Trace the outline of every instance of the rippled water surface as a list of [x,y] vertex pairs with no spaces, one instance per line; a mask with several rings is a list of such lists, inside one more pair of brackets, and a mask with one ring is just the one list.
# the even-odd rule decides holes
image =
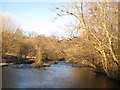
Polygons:
[[120,87],[120,82],[108,79],[107,77],[101,74],[99,74],[99,75],[93,72],[93,68],[87,67],[72,67],[74,66],[70,64],[66,64],[65,62],[60,62],[57,64],[55,64],[50,67],[35,68],[32,67],[31,64],[17,65],[11,65],[6,67],[2,67],[2,76],[3,74],[2,80],[3,88],[115,88]]

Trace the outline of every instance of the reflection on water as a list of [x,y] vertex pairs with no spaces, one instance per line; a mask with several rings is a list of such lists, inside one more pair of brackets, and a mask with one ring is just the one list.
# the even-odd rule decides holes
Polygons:
[[12,65],[7,67],[3,67],[3,78],[2,83],[3,81],[3,88],[111,88],[120,87],[119,84],[119,82],[111,80],[102,75],[97,75],[93,72],[93,68],[85,67],[77,68],[70,65],[66,64],[63,62],[59,62],[59,64],[53,65],[50,67],[44,67],[39,69],[31,67],[30,64],[23,65],[23,66],[18,68],[19,65],[13,66]]

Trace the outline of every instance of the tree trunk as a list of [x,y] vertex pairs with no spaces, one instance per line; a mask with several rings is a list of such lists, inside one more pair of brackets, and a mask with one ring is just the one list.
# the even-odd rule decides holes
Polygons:
[[36,49],[36,53],[35,66],[37,66],[38,67],[43,65],[42,56],[41,51],[41,47],[40,49],[39,45],[37,45]]

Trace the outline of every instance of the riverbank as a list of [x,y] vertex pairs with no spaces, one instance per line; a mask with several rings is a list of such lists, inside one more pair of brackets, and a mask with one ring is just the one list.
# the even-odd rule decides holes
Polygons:
[[[2,63],[0,63],[0,66],[6,66],[10,65],[23,64],[32,64],[32,66],[34,66],[35,60],[35,58],[24,58],[18,59],[18,57],[13,55],[5,55],[3,56],[2,57]],[[72,66],[80,67],[78,66],[82,67],[80,66],[91,67],[88,65],[82,64],[77,62],[73,62],[67,61],[63,59],[57,60],[53,60],[45,59],[47,60],[43,60],[43,66],[42,64],[43,68],[45,66],[51,66],[52,64],[56,64],[60,61],[64,61],[64,62],[74,65]]]

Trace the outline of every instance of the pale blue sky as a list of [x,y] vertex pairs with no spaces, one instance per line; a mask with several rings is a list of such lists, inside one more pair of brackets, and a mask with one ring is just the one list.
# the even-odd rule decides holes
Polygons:
[[64,24],[73,19],[71,18],[63,18],[62,20],[62,18],[58,20],[54,23],[52,21],[53,17],[56,17],[57,15],[56,13],[52,11],[52,7],[51,6],[53,5],[53,1],[52,3],[50,2],[3,2],[1,3],[0,1],[0,6],[2,6],[2,10],[0,10],[0,13],[6,13],[10,14],[16,18],[16,19],[20,24],[23,29],[23,30],[28,31],[34,31],[38,33],[39,34],[43,34],[48,36],[52,33],[60,33],[60,34],[64,33]]
[[44,21],[50,19],[50,17],[51,17],[56,14],[50,10],[50,4],[51,6],[50,2],[3,2],[2,5],[3,11],[2,9],[3,13],[9,13],[16,17],[18,21],[23,22],[21,23],[35,22]]

